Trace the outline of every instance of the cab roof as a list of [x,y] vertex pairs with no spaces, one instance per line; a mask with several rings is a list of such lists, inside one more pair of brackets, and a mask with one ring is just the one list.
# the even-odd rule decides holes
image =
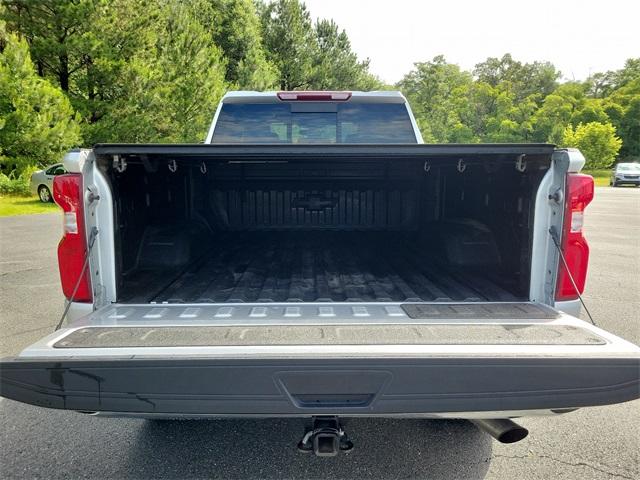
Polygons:
[[[398,91],[372,91],[368,92],[358,91],[315,91],[311,92],[301,91],[283,92],[271,91],[267,92],[249,91],[232,91],[225,94],[222,99],[222,103],[276,103],[293,101],[297,100],[284,100],[281,98],[288,94],[312,95],[333,94],[341,95],[345,93],[347,98],[335,99],[333,101],[340,102],[367,103],[399,103],[403,104],[407,102],[403,94]],[[330,98],[324,101],[332,101]]]

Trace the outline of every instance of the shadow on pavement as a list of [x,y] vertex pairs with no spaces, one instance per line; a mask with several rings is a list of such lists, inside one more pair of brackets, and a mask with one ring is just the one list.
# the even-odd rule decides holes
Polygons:
[[141,426],[137,440],[128,451],[120,470],[133,478],[240,478],[244,479],[285,478],[432,478],[445,479],[484,478],[487,472],[492,449],[492,440],[466,421],[366,419],[350,419],[345,428],[355,444],[354,450],[348,454],[332,458],[317,458],[310,454],[298,453],[296,445],[303,433],[304,422],[297,419],[254,420],[147,421]]

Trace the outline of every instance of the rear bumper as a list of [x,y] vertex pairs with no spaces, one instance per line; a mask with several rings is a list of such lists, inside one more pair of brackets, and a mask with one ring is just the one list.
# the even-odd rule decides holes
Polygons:
[[615,183],[619,185],[640,185],[640,179],[624,179],[617,178],[616,180],[615,178]]
[[0,365],[1,393],[4,397],[39,406],[62,409],[149,414],[261,416],[364,415],[393,415],[454,414],[458,412],[509,411],[574,408],[623,402],[640,397],[640,358],[605,359],[597,358],[437,358],[269,359],[177,358],[120,358],[93,360],[62,359],[40,360],[4,359]]
[[16,400],[45,407],[86,411],[163,416],[302,416],[325,415],[358,416],[450,416],[487,415],[491,412],[557,410],[623,402],[640,397],[640,348],[596,327],[545,306],[532,303],[401,304],[301,303],[297,304],[113,305],[96,311],[26,348],[18,358],[0,361],[0,395]]

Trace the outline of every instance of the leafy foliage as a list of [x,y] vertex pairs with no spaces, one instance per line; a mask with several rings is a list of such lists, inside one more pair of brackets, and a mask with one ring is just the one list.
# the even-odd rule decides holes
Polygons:
[[26,196],[30,195],[30,180],[31,174],[37,169],[34,167],[27,167],[21,173],[16,174],[17,170],[15,170],[8,175],[0,172],[0,195]]
[[25,40],[19,39],[16,35],[4,32],[4,26],[0,23],[0,165],[8,172],[16,170],[18,174],[28,165],[44,165],[59,161],[65,152],[80,143],[80,131],[77,118],[68,99],[63,92],[38,75],[30,58],[29,49]]
[[352,50],[348,36],[344,30],[340,30],[337,24],[331,20],[318,20],[314,25],[304,4],[296,0],[277,0],[268,4],[258,3],[264,36],[264,45],[268,59],[274,64],[279,73],[279,87],[283,90],[310,89],[317,90],[369,90],[381,87],[381,82],[369,72],[369,60],[359,61],[357,55]]
[[211,33],[214,44],[220,48],[226,64],[225,79],[233,88],[262,90],[275,88],[278,78],[278,73],[274,65],[267,61],[267,53],[262,45],[262,35],[260,19],[257,14],[255,4],[250,0],[202,0],[197,7],[205,29]]
[[558,85],[558,80],[561,74],[553,65],[547,62],[522,63],[513,59],[510,54],[505,54],[501,59],[490,57],[484,62],[477,64],[473,73],[478,80],[495,87],[509,83],[508,89],[512,91],[515,101],[521,101],[533,95],[536,99],[540,100],[553,92]]
[[296,0],[277,0],[272,3],[266,4],[258,4],[264,37],[264,44],[268,60],[274,64],[279,73],[279,87],[283,90],[290,90],[310,88],[313,69],[313,59],[315,55],[317,46],[315,43],[312,22],[305,5]]
[[473,79],[469,73],[461,71],[457,65],[448,64],[442,56],[437,56],[430,62],[416,63],[413,71],[406,75],[399,85],[410,101],[425,141],[441,143],[464,141],[475,141],[474,126],[464,121],[473,117],[480,112],[474,112],[472,106],[468,103]]
[[344,30],[340,30],[337,24],[332,20],[318,20],[314,27],[316,46],[313,59],[313,70],[310,82],[312,88],[319,90],[341,90],[345,89],[366,90],[373,90],[381,87],[381,82],[369,73],[369,59],[360,62],[356,54],[352,51],[350,42],[347,34]]
[[[630,80],[631,74],[621,75],[625,80],[622,86],[613,90],[611,94],[606,98],[602,100],[603,108],[615,127],[623,142],[620,152],[620,157],[632,159],[640,160],[640,71],[635,70],[636,79]],[[634,65],[632,62],[628,61],[627,65]],[[637,64],[640,65],[640,60],[639,58]]]
[[204,136],[217,103],[225,88],[225,67],[220,49],[214,44],[211,35],[197,19],[193,6],[177,3],[168,3],[160,12],[158,30],[150,34],[146,48],[137,51],[120,70],[120,76],[118,80],[119,93],[110,103],[109,107],[99,121],[86,130],[85,137],[93,141],[146,142],[197,142]]
[[[435,57],[431,62],[416,63],[413,69],[398,84],[410,101],[426,142],[548,142],[560,145],[581,144],[588,152],[589,165],[594,167],[609,166],[618,153],[621,158],[640,158],[640,59],[629,59],[622,70],[595,75],[585,82],[558,83],[560,73],[549,63],[524,64],[514,60],[509,54],[500,59],[491,58],[477,65],[472,73],[463,71],[457,65],[448,63],[442,56]],[[615,147],[621,139],[623,145]]]
[[563,146],[578,148],[585,156],[587,169],[598,169],[607,168],[612,165],[623,142],[616,135],[615,127],[609,123],[590,122],[585,124],[579,124],[575,129],[570,125],[566,127],[563,135],[562,142]]
[[63,91],[70,92],[72,77],[82,69],[93,47],[94,39],[90,32],[93,17],[108,0],[6,0],[4,17],[11,29],[19,31],[29,43],[32,57],[37,65],[38,73],[42,76],[55,77]]

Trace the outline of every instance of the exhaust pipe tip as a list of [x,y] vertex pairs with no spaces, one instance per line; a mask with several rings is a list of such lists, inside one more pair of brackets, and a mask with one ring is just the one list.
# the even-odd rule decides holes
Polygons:
[[505,444],[515,443],[520,441],[527,437],[529,432],[526,428],[517,425],[516,427],[505,432],[497,438],[498,441]]
[[481,430],[490,435],[501,443],[507,444],[519,442],[528,436],[528,430],[509,419],[486,419],[482,420],[479,419],[470,421]]

